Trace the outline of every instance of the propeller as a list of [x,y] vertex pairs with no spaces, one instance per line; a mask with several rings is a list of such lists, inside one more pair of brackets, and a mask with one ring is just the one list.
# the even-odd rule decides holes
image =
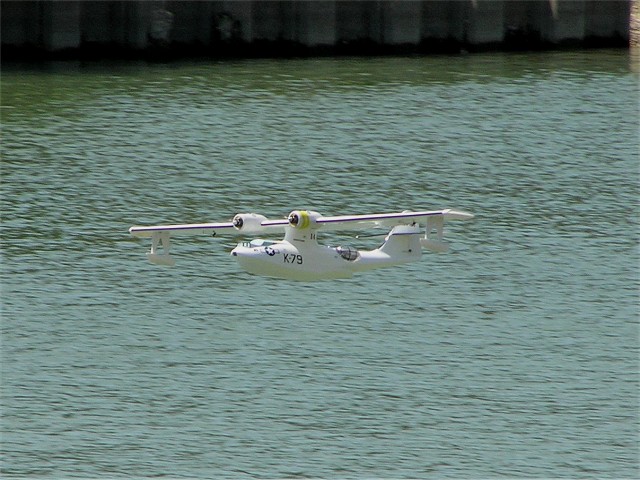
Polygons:
[[294,212],[292,212],[288,217],[288,221],[292,226],[296,226],[299,224],[300,220],[299,215]]

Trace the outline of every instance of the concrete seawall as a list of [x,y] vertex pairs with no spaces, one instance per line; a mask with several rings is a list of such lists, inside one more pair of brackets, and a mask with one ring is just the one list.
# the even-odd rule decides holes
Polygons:
[[629,46],[631,0],[531,0],[349,1],[291,1],[248,0],[238,1],[6,1],[0,2],[2,59],[18,59],[60,57],[127,57],[153,54],[168,58],[196,56],[273,56],[335,54],[421,53],[490,50],[530,50],[569,47]]

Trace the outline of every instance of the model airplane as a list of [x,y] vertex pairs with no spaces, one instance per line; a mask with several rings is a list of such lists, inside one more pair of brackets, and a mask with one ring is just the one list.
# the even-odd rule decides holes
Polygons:
[[[180,235],[265,234],[284,232],[284,239],[279,241],[256,239],[239,243],[230,253],[247,272],[254,274],[289,279],[307,281],[327,279],[350,278],[354,273],[419,261],[423,248],[436,252],[448,251],[448,245],[443,242],[444,219],[465,220],[473,218],[472,214],[450,209],[436,211],[407,211],[396,213],[361,215],[323,216],[313,211],[298,210],[291,212],[287,218],[272,220],[254,213],[236,215],[231,222],[175,225],[133,226],[128,230],[133,236],[152,238],[151,250],[147,256],[151,263],[174,266],[175,262],[170,255],[171,237]],[[382,227],[391,228],[380,247],[370,251],[359,250],[349,247],[331,247],[318,244],[317,235],[320,231],[357,230],[372,227]],[[421,225],[425,229],[422,235]]]

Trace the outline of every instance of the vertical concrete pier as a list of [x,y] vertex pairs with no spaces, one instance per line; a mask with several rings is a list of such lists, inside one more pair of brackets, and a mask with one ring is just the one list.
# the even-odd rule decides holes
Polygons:
[[297,39],[302,45],[310,47],[334,46],[337,40],[336,33],[336,1],[323,1],[299,2],[295,4],[297,8],[296,14],[297,24]]
[[81,3],[78,1],[70,1],[65,3],[64,8],[60,5],[54,2],[43,2],[39,5],[40,9],[40,16],[42,24],[42,41],[45,49],[51,51],[80,48],[81,42]]
[[470,3],[468,7],[468,25],[467,40],[470,45],[497,45],[503,42],[505,37],[505,1],[481,1],[477,0]]
[[583,39],[585,30],[585,17],[586,9],[585,2],[580,0],[572,1],[561,1],[555,0],[550,2],[551,14],[547,16],[543,25],[542,36],[552,43],[560,43],[566,41]]
[[635,49],[640,47],[640,0],[633,0],[631,8],[630,17],[630,46]]
[[379,39],[379,43],[385,45],[414,45],[419,44],[422,38],[421,29],[421,23],[423,2],[397,2],[390,0],[381,3],[380,7],[381,13],[379,17],[381,34]]
[[625,46],[629,43],[631,0],[436,0],[432,1],[356,0],[281,1],[277,0],[213,1],[129,1],[109,0],[87,1],[10,1],[0,2],[3,58],[19,56],[26,50],[45,54],[101,54],[152,51],[172,56],[211,55],[270,55],[342,53],[362,54],[399,53],[424,53],[441,51],[556,48],[562,46]]
[[468,4],[464,2],[452,2],[444,0],[428,2],[423,4],[422,23],[422,39],[424,43],[435,49],[440,45],[448,44],[457,46],[463,43],[466,37],[465,33],[468,28],[468,21],[466,17],[466,12]]

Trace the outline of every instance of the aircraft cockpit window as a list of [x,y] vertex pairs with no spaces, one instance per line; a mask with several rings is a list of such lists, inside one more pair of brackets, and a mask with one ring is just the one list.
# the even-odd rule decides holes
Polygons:
[[250,241],[248,246],[253,247],[265,247],[270,246],[278,242],[262,239],[255,239]]
[[348,261],[353,261],[357,259],[359,254],[358,253],[357,249],[350,247],[345,247],[341,246],[336,248],[337,253],[344,259]]

